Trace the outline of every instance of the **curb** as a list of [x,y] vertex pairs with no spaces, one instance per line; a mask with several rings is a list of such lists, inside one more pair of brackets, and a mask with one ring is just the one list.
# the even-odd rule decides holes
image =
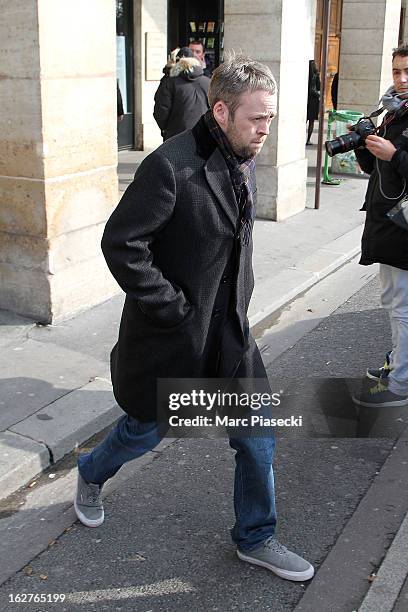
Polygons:
[[[111,384],[107,379],[96,377],[93,381],[67,394],[0,434],[0,500],[5,498],[25,485],[37,475],[90,438],[110,425],[123,413],[114,400]],[[279,310],[285,305],[356,256],[360,249],[361,227],[357,227],[316,251],[304,260],[301,265],[287,268],[259,286],[254,297],[254,305],[249,312],[249,321],[251,329]],[[271,302],[269,296],[279,296]]]
[[[406,551],[408,544],[408,520],[407,516],[408,500],[408,476],[406,468],[408,453],[406,429],[391,451],[389,455],[335,541],[320,566],[315,577],[296,606],[293,612],[313,612],[322,610],[329,612],[391,612],[408,570]],[[375,578],[373,572],[380,564],[384,560]],[[390,547],[390,541],[393,536],[393,542]],[[358,607],[366,602],[365,607]]]
[[36,476],[91,437],[110,425],[123,413],[115,401],[110,382],[104,379],[96,379],[78,389],[72,391],[0,434],[0,500],[4,499],[28,483]]
[[37,442],[29,438],[6,431],[0,434],[0,499],[4,499],[31,480],[35,476],[47,468],[50,464],[50,458],[48,450],[45,445]]
[[359,612],[392,612],[402,587],[408,575],[408,559],[407,555],[408,545],[408,515],[407,513],[381,565],[376,577],[371,586],[359,609]]

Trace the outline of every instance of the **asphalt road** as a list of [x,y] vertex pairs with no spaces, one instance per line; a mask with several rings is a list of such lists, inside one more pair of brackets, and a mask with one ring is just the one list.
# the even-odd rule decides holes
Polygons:
[[[172,442],[150,462],[129,472],[129,477],[105,500],[106,522],[97,530],[88,529],[77,523],[29,563],[29,568],[17,573],[0,587],[0,610],[55,611],[99,610],[139,612],[265,610],[276,612],[292,612],[308,586],[281,580],[266,570],[255,568],[237,560],[228,532],[233,523],[232,488],[234,461],[227,440],[185,439]],[[393,438],[304,437],[283,437],[278,443],[275,464],[277,503],[279,522],[278,536],[283,543],[304,555],[319,568],[372,483],[394,445]],[[378,283],[374,280],[364,287],[269,365],[268,372],[273,380],[296,381],[298,393],[305,387],[304,411],[308,410],[309,377],[331,378],[354,377],[364,374],[367,365],[380,365],[389,343],[389,326],[385,315],[378,307]],[[65,602],[12,604],[9,597],[18,593],[65,594]],[[72,477],[63,476],[60,485],[72,486]],[[42,529],[38,521],[30,526],[32,530]]]

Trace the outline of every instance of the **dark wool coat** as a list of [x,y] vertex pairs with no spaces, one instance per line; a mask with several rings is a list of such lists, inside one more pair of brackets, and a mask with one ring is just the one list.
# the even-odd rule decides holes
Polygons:
[[181,58],[170,71],[170,77],[162,79],[155,95],[154,117],[161,130],[164,140],[193,127],[202,115],[207,112],[209,107],[207,99],[210,79],[203,75],[203,69],[197,65],[199,61],[194,58]]
[[[408,182],[408,113],[398,120],[392,122],[386,128],[382,127],[378,135],[392,141],[397,150],[390,162],[377,160],[367,149],[356,150],[356,155],[361,168],[370,175],[363,210],[366,210],[366,220],[362,240],[362,253],[360,263],[365,266],[377,262],[408,270],[408,232],[396,225],[387,218],[386,214],[397,202],[404,189],[404,179]],[[392,200],[386,198],[383,194],[389,197],[397,198]],[[378,168],[381,176],[381,190],[380,187],[380,178]],[[408,183],[404,191],[408,192]]]
[[[240,224],[238,207],[226,163],[202,118],[194,128],[166,142],[144,160],[106,226],[102,241],[102,249],[110,270],[126,294],[118,341],[111,354],[111,368],[114,393],[119,405],[128,413],[144,421],[154,420],[156,413],[156,379],[221,375],[232,376],[244,357],[246,371],[257,377],[265,376],[258,350],[249,333],[247,312],[253,288],[252,245],[242,246],[238,231]],[[216,359],[224,365],[222,369],[210,367]],[[221,347],[221,356],[214,349],[214,343]],[[250,187],[255,195],[255,185],[253,176]],[[221,334],[224,342],[218,342]]]

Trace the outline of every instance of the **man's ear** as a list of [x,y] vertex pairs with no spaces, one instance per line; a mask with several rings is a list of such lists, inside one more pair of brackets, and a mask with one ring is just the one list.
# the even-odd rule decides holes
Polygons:
[[213,113],[214,117],[217,122],[222,128],[226,128],[228,123],[229,112],[228,108],[225,103],[221,100],[216,102],[213,108]]

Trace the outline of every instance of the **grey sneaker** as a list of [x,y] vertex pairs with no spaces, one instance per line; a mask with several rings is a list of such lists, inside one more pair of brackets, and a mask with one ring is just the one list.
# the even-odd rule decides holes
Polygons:
[[391,351],[386,353],[386,358],[385,362],[383,366],[379,368],[369,368],[366,373],[367,377],[374,380],[381,381],[379,380],[385,381],[390,373],[391,372],[390,361],[390,357]]
[[237,549],[237,555],[241,560],[246,561],[252,564],[267,568],[280,577],[288,580],[297,581],[303,581],[311,579],[314,574],[314,567],[306,560],[294,553],[290,551],[273,537],[269,537],[259,548],[246,552]]
[[104,521],[104,511],[101,496],[102,485],[87,483],[82,477],[78,470],[78,480],[76,496],[74,503],[74,509],[79,520],[88,527],[99,527]]
[[398,395],[389,390],[387,386],[380,381],[375,386],[352,397],[353,400],[356,404],[367,407],[395,407],[408,405],[408,397]]

